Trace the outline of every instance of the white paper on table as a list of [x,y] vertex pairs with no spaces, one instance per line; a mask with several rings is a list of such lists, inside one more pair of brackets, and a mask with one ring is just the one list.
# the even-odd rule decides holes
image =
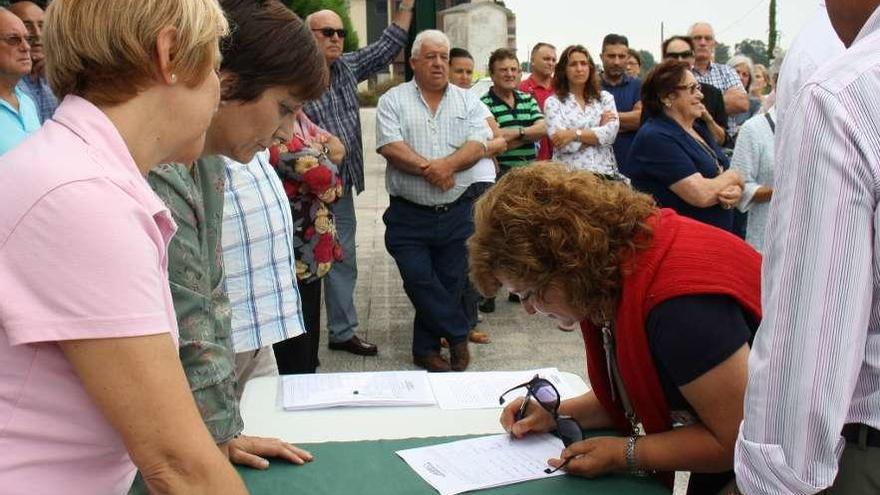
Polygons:
[[285,410],[300,410],[347,406],[428,406],[437,404],[425,371],[384,372],[308,374],[282,376],[283,406]]
[[563,441],[551,434],[530,435],[521,439],[514,439],[510,434],[500,434],[405,450],[396,452],[410,467],[442,495],[453,495],[473,490],[504,486],[530,480],[564,475],[563,470],[549,475],[545,473],[548,459],[558,457],[564,448]]
[[[537,374],[551,382],[558,390],[563,400],[577,395],[568,385],[557,368],[545,368],[529,371],[485,372],[439,373],[431,373],[428,378],[440,409],[448,410],[498,408],[502,407],[498,400],[501,394],[512,387],[529,381]],[[506,403],[526,393],[525,387],[506,396]]]

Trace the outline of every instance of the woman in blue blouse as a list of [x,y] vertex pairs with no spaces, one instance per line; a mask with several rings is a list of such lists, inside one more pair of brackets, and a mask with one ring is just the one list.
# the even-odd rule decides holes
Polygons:
[[732,208],[738,201],[742,193],[743,179],[737,172],[728,170],[729,161],[715,141],[700,117],[704,110],[700,88],[687,63],[671,60],[662,63],[649,73],[642,85],[643,123],[635,138],[622,172],[632,180],[633,187],[654,196],[660,206],[671,208],[681,214],[728,231],[732,230],[733,218]]

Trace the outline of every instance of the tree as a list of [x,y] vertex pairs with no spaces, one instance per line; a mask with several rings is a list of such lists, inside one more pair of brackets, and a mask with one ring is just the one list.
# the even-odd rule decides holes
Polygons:
[[656,62],[652,53],[646,50],[638,50],[639,55],[641,59],[641,75],[643,76],[655,66]]
[[748,56],[756,64],[769,65],[769,60],[770,58],[768,49],[763,40],[751,39],[745,39],[735,45],[736,53]]
[[337,13],[342,19],[343,23],[343,27],[348,33],[344,41],[344,52],[353,51],[358,49],[359,43],[358,34],[354,31],[352,22],[350,18],[348,2],[345,0],[287,0],[286,2],[290,9],[304,19],[308,15],[319,10],[328,9]]
[[715,51],[715,63],[724,64],[730,59],[730,46],[720,42],[716,44]]
[[778,35],[776,19],[776,0],[770,0],[769,13],[769,29],[767,49],[768,59],[774,57]]

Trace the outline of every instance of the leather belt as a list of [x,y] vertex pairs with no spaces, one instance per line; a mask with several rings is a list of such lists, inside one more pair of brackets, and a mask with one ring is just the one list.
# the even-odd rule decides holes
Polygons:
[[872,427],[858,423],[845,424],[841,433],[848,443],[859,444],[861,435],[864,434],[866,439],[866,445],[870,447],[880,448],[880,431]]
[[454,201],[449,203],[437,205],[424,205],[417,203],[411,201],[399,196],[391,196],[390,201],[402,204],[421,210],[438,214],[447,212],[456,205],[461,202],[462,197],[460,197]]

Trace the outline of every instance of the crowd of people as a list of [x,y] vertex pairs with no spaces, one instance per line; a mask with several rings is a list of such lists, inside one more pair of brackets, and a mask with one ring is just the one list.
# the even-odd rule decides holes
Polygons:
[[[550,407],[536,394],[509,403],[500,421],[515,437],[562,429],[561,417],[583,430],[611,428],[624,436],[566,436],[566,448],[549,465],[587,478],[622,471],[670,481],[674,471],[690,471],[689,494],[876,493],[880,486],[880,387],[876,215],[880,170],[876,94],[880,94],[880,0],[822,3],[809,27],[769,69],[737,54],[726,64],[715,63],[713,26],[701,22],[661,43],[662,62],[646,72],[625,35],[607,34],[595,60],[587,46],[537,43],[530,52],[531,75],[524,80],[516,51],[498,47],[487,60],[492,85],[485,94],[473,94],[474,59],[437,29],[417,32],[408,57],[414,77],[383,94],[376,110],[376,151],[386,162],[385,242],[413,308],[412,361],[430,372],[466,371],[471,363],[469,344],[492,342],[476,325],[502,289],[528,313],[548,315],[563,331],[582,331],[591,391]],[[388,65],[407,45],[415,0],[403,0],[377,42],[344,54],[346,30],[338,13],[322,9],[302,19],[277,0],[114,0],[54,0],[50,5],[24,0],[0,9],[0,358],[0,485],[5,493],[236,493],[247,493],[232,464],[267,469],[269,456],[299,465],[314,460],[311,453],[278,439],[246,436],[238,404],[246,383],[255,377],[317,372],[323,306],[330,349],[360,356],[378,355],[379,347],[359,337],[354,297],[357,275],[355,196],[364,190],[364,149],[356,86]]]

